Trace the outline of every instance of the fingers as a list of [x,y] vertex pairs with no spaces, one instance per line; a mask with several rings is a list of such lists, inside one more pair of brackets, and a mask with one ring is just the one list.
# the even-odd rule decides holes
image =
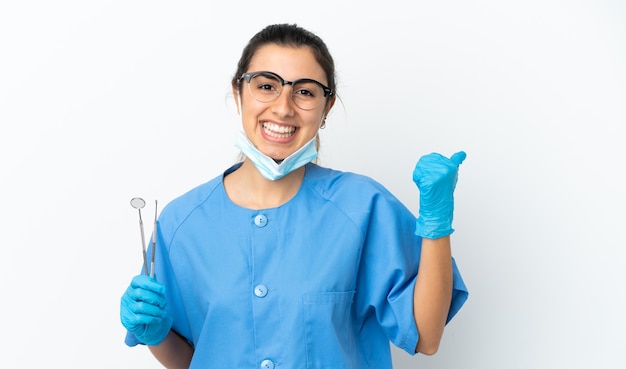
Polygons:
[[125,294],[122,299],[121,308],[121,319],[124,326],[128,329],[134,329],[138,326],[143,325],[158,324],[163,318],[167,317],[167,312],[164,308],[164,303],[156,305],[148,302],[133,299],[129,294]]
[[[139,330],[145,329],[146,325],[161,324],[162,320],[168,316],[165,309],[166,303],[164,294],[145,289],[142,283],[130,283],[132,284],[128,287],[121,300],[121,309],[120,314],[122,323],[126,328],[135,333]],[[156,287],[151,283],[147,285],[149,288]],[[162,288],[155,288],[158,290],[162,290]]]
[[151,324],[163,317],[167,316],[167,312],[162,306],[156,305],[142,301],[138,301],[127,299],[121,304],[126,311],[125,318],[133,320],[137,324]]
[[132,303],[142,303],[154,306],[159,309],[163,309],[166,305],[165,292],[164,286],[159,284],[148,277],[144,275],[133,278],[131,283],[126,292],[124,298],[129,305]]
[[124,298],[128,301],[145,303],[162,309],[166,306],[166,301],[164,295],[160,294],[147,290],[139,288],[133,288],[132,286],[127,289]]
[[144,290],[151,291],[163,295],[165,292],[165,287],[161,284],[157,282],[153,279],[146,275],[138,275],[133,278],[131,282],[131,288],[139,288]]
[[135,301],[129,298],[125,295],[122,299],[120,314],[121,322],[124,327],[135,334],[143,334],[150,326],[161,325],[164,320],[168,318],[167,312],[165,310],[158,306],[140,301]]

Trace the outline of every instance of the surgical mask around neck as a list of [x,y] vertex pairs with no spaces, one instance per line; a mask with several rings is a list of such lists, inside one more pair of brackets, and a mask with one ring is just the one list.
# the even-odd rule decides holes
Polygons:
[[310,162],[317,157],[317,150],[315,144],[315,137],[295,152],[283,160],[278,164],[275,160],[268,156],[261,153],[248,138],[244,132],[241,132],[235,144],[236,147],[241,150],[244,155],[251,160],[254,165],[265,178],[274,181],[284,176]]

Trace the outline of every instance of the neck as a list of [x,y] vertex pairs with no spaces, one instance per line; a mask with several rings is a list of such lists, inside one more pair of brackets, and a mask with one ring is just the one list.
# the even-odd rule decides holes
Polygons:
[[286,203],[296,195],[302,183],[305,172],[305,166],[299,168],[279,179],[272,181],[263,177],[251,161],[246,158],[240,168],[224,178],[224,185],[229,198],[236,204],[243,207],[253,209],[261,209],[278,207]]

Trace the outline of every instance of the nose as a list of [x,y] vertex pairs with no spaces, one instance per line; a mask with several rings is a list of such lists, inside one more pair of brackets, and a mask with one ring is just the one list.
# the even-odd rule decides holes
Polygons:
[[282,90],[280,94],[272,103],[272,112],[276,114],[280,117],[292,116],[295,109],[295,103],[292,96],[293,92],[293,87],[290,85],[284,85]]

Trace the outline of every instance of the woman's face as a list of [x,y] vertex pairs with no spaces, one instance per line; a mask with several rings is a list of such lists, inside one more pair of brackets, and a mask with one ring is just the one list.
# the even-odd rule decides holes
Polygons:
[[[310,110],[304,110],[298,107],[292,98],[292,85],[284,85],[281,93],[276,99],[270,102],[259,102],[251,95],[248,83],[244,78],[241,88],[241,96],[234,87],[233,93],[240,109],[243,128],[248,137],[257,148],[262,153],[274,159],[284,159],[297,150],[317,135],[318,131],[334,101],[328,107],[325,102]],[[247,72],[267,71],[275,73],[287,81],[293,81],[304,78],[312,79],[326,85],[328,84],[325,72],[315,59],[312,53],[308,47],[289,47],[269,44],[259,48],[251,60]]]

